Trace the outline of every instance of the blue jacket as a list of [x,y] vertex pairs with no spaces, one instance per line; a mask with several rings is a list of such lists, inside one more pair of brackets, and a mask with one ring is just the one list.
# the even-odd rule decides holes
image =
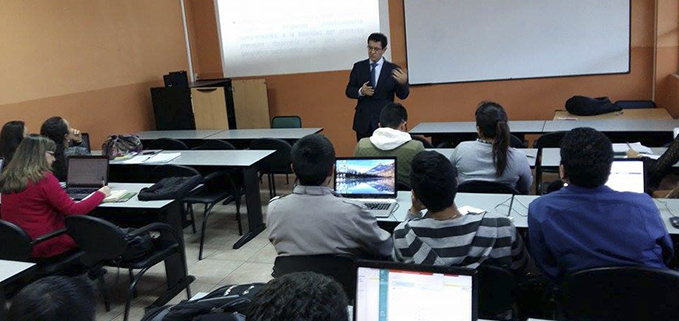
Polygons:
[[541,197],[532,202],[529,207],[528,220],[530,252],[537,265],[548,278],[558,280],[570,273],[580,270],[599,267],[636,265],[657,268],[666,268],[673,254],[672,242],[658,210],[651,198],[645,194],[615,191],[606,186],[600,186],[596,188],[584,188],[571,185],[560,190]]

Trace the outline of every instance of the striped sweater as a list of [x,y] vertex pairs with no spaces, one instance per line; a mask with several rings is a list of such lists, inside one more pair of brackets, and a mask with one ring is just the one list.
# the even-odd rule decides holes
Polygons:
[[519,274],[525,273],[532,264],[521,237],[517,232],[515,227],[508,218],[489,214],[481,215],[468,214],[459,218],[448,220],[436,220],[426,216],[406,221],[397,226],[393,233],[394,247],[394,259],[401,262],[445,266],[460,266],[475,268],[484,263],[511,269]]

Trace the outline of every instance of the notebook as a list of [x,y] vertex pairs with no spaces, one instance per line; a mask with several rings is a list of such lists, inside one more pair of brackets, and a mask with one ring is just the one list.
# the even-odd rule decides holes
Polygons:
[[476,270],[457,267],[447,267],[398,263],[377,261],[359,261],[357,262],[356,281],[356,295],[354,309],[354,321],[385,321],[416,320],[439,321],[470,321],[478,319]]
[[622,192],[629,192],[644,193],[645,185],[645,174],[643,161],[639,159],[617,159],[612,162],[611,171],[608,180],[606,183],[607,186],[614,190]]
[[344,197],[356,200],[365,204],[370,213],[378,217],[388,217],[397,206],[396,163],[396,157],[384,158],[362,158],[355,157],[351,158],[337,158],[335,165],[334,182],[335,191]]
[[66,191],[69,196],[76,200],[81,200],[102,187],[108,184],[108,180],[109,160],[107,156],[70,156],[68,159]]

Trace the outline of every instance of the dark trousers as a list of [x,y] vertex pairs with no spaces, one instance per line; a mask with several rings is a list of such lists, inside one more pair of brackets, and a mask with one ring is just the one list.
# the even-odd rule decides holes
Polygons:
[[371,137],[373,133],[376,129],[377,128],[372,128],[367,131],[368,132],[362,133],[356,132],[356,134],[357,142],[361,140],[362,138]]

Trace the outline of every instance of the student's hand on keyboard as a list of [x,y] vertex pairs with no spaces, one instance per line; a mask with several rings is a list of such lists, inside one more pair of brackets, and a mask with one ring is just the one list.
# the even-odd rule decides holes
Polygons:
[[107,197],[111,195],[111,191],[110,187],[106,186],[103,186],[97,191],[101,192]]

